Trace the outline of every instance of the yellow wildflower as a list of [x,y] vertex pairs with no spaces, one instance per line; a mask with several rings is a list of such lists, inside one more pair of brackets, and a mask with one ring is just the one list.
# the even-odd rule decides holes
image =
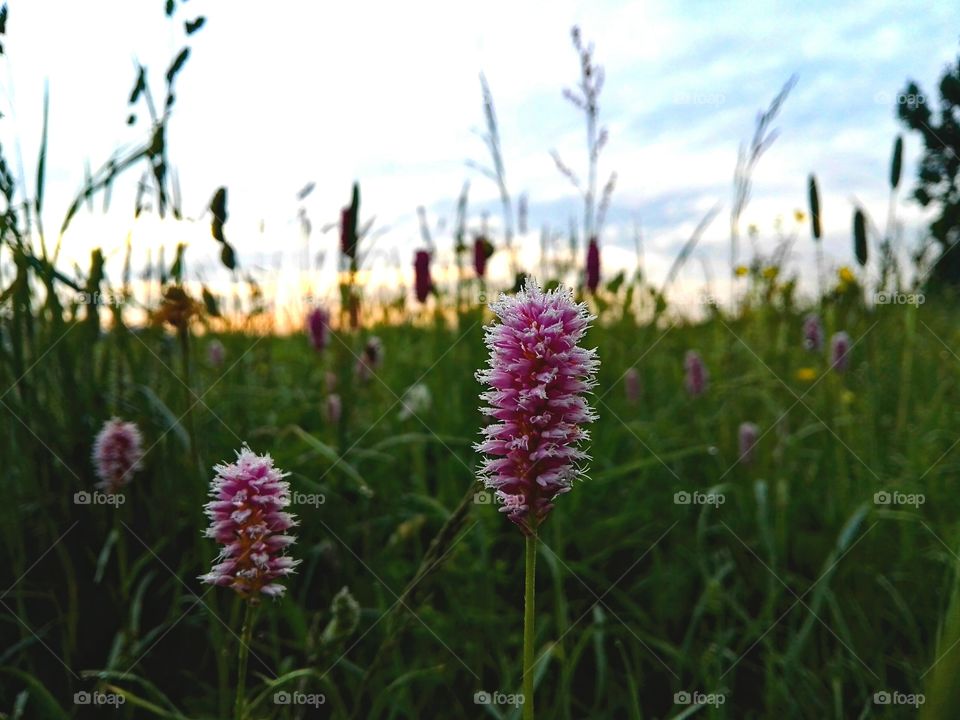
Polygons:
[[813,381],[816,377],[816,372],[814,368],[808,367],[804,367],[797,370],[796,375],[797,379],[801,381]]

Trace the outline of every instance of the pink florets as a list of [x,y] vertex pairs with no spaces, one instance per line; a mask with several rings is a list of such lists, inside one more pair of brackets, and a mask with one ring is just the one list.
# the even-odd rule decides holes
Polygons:
[[211,522],[205,534],[224,546],[210,572],[200,577],[203,582],[232,588],[245,598],[255,598],[262,594],[275,597],[284,594],[284,586],[275,581],[291,574],[300,561],[283,554],[286,547],[295,542],[295,537],[285,533],[297,524],[293,515],[283,510],[290,504],[289,484],[282,479],[286,474],[275,468],[270,455],[258,456],[247,447],[242,447],[235,463],[215,465],[216,476],[211,482],[210,496],[214,499],[204,507]]
[[489,405],[481,411],[496,421],[481,430],[485,439],[474,447],[486,456],[479,474],[487,487],[495,491],[502,510],[526,532],[533,532],[552,508],[555,497],[570,490],[574,479],[583,472],[579,463],[589,457],[578,445],[590,435],[581,425],[597,419],[583,395],[593,387],[599,362],[595,352],[578,346],[592,319],[584,304],[575,303],[570,290],[560,289],[545,292],[530,278],[516,296],[502,295],[491,307],[500,321],[486,327],[486,343],[490,350],[489,367],[478,371],[477,380],[491,388],[480,395]]
[[108,493],[115,493],[131,479],[133,473],[141,467],[142,452],[142,437],[136,425],[132,422],[125,422],[115,417],[105,423],[95,439],[92,455],[97,474],[101,480],[96,486]]

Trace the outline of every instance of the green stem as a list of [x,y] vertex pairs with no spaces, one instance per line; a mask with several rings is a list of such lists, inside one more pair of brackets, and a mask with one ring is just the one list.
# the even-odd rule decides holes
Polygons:
[[257,607],[256,603],[247,600],[246,609],[240,644],[238,651],[238,666],[237,689],[234,715],[236,720],[245,720],[245,685],[249,647],[252,641],[253,629]]
[[535,531],[526,537],[525,558],[525,586],[524,621],[523,678],[523,692],[524,696],[523,715],[523,720],[534,720],[534,677],[533,670],[535,657],[534,648],[535,570],[537,542]]
[[125,541],[125,535],[121,530],[121,523],[122,519],[119,514],[122,512],[123,504],[114,509],[113,522],[113,531],[115,534],[115,540],[121,591],[121,595],[125,603],[129,598],[129,586],[127,556]]

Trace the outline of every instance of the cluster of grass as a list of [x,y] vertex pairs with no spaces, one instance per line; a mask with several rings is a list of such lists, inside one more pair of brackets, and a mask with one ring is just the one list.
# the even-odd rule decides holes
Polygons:
[[[81,717],[92,709],[72,703],[78,691],[123,693],[117,717],[226,717],[232,696],[240,601],[198,583],[216,551],[202,535],[210,468],[246,441],[290,472],[293,491],[325,500],[293,507],[302,520],[295,554],[304,560],[283,601],[266,604],[251,647],[252,717],[514,717],[518,709],[473,703],[477,691],[518,693],[523,573],[520,533],[477,494],[474,442],[481,422],[473,371],[484,363],[481,307],[456,317],[335,333],[326,352],[315,354],[303,337],[220,333],[228,359],[219,369],[206,363],[205,337],[188,336],[185,345],[164,329],[101,328],[37,309],[23,328],[4,322],[1,370],[5,501],[0,509],[4,578],[0,702],[13,717]],[[875,692],[923,693],[941,668],[957,666],[942,635],[955,575],[958,503],[952,481],[960,363],[951,303],[865,307],[859,285],[848,283],[823,304],[827,331],[845,329],[855,341],[850,370],[842,375],[801,345],[802,312],[787,296],[694,320],[639,321],[625,301],[631,284],[601,293],[605,309],[586,340],[602,357],[590,477],[561,499],[540,535],[536,696],[542,717],[674,717],[694,709],[707,717],[879,717],[913,713],[913,707],[875,705]],[[92,489],[91,441],[111,414],[136,421],[145,435],[146,459],[120,507],[75,504],[74,493]],[[363,610],[354,634],[332,643],[321,640],[333,596],[346,585]],[[693,400],[683,390],[683,353],[698,348],[711,374],[709,392]],[[385,363],[365,385],[354,377],[355,356],[370,333],[384,340]],[[737,463],[737,426],[755,421],[762,432],[753,463]],[[337,373],[345,412],[334,426],[323,415],[327,371]],[[428,386],[434,402],[402,420],[400,396],[418,381]],[[321,707],[274,705],[272,692],[283,689],[324,695]],[[674,702],[683,691],[722,694],[725,702],[698,708]],[[923,505],[877,504],[875,492],[922,493]],[[636,366],[644,389],[635,404],[624,395],[623,372]],[[723,495],[720,505],[677,503],[681,491]]]

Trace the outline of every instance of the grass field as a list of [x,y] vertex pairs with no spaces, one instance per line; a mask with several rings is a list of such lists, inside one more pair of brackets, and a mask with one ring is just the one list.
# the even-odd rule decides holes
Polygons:
[[[290,553],[303,560],[282,600],[264,602],[251,639],[247,686],[251,718],[338,717],[402,718],[519,717],[523,599],[523,538],[476,483],[480,387],[472,375],[486,361],[481,327],[491,316],[481,305],[357,331],[338,330],[320,354],[303,337],[250,334],[211,322],[208,334],[116,327],[108,330],[20,295],[1,328],[4,500],[0,513],[4,575],[0,632],[0,708],[11,717],[226,718],[233,704],[242,602],[228,590],[199,583],[218,550],[204,535],[203,507],[215,463],[230,461],[243,442],[290,473],[299,540]],[[955,482],[960,363],[954,304],[931,296],[918,305],[864,305],[860,285],[845,282],[822,302],[826,336],[844,329],[854,342],[847,372],[831,371],[827,354],[803,348],[801,326],[806,309],[760,275],[742,280],[768,301],[741,303],[735,311],[710,309],[701,321],[639,312],[643,287],[629,282],[588,301],[601,314],[586,338],[601,359],[589,476],[563,497],[540,531],[536,611],[536,704],[543,718],[913,717],[918,703],[932,717],[950,717],[956,705],[958,506]],[[93,491],[92,440],[113,414],[138,423],[144,437],[143,468],[113,504],[78,504],[76,493]],[[333,598],[345,586],[360,605],[357,626],[326,634]],[[709,388],[695,399],[684,390],[683,354],[698,349],[709,372]],[[356,359],[371,334],[383,340],[383,362],[367,382],[357,380]],[[761,432],[751,462],[738,462],[738,425],[754,421]],[[421,382],[433,400],[402,414],[404,391]],[[331,423],[325,411],[331,372],[344,406],[339,422]],[[628,399],[622,376],[631,365],[639,371],[641,396]],[[225,363],[211,367],[206,347],[214,335],[225,345]]]

